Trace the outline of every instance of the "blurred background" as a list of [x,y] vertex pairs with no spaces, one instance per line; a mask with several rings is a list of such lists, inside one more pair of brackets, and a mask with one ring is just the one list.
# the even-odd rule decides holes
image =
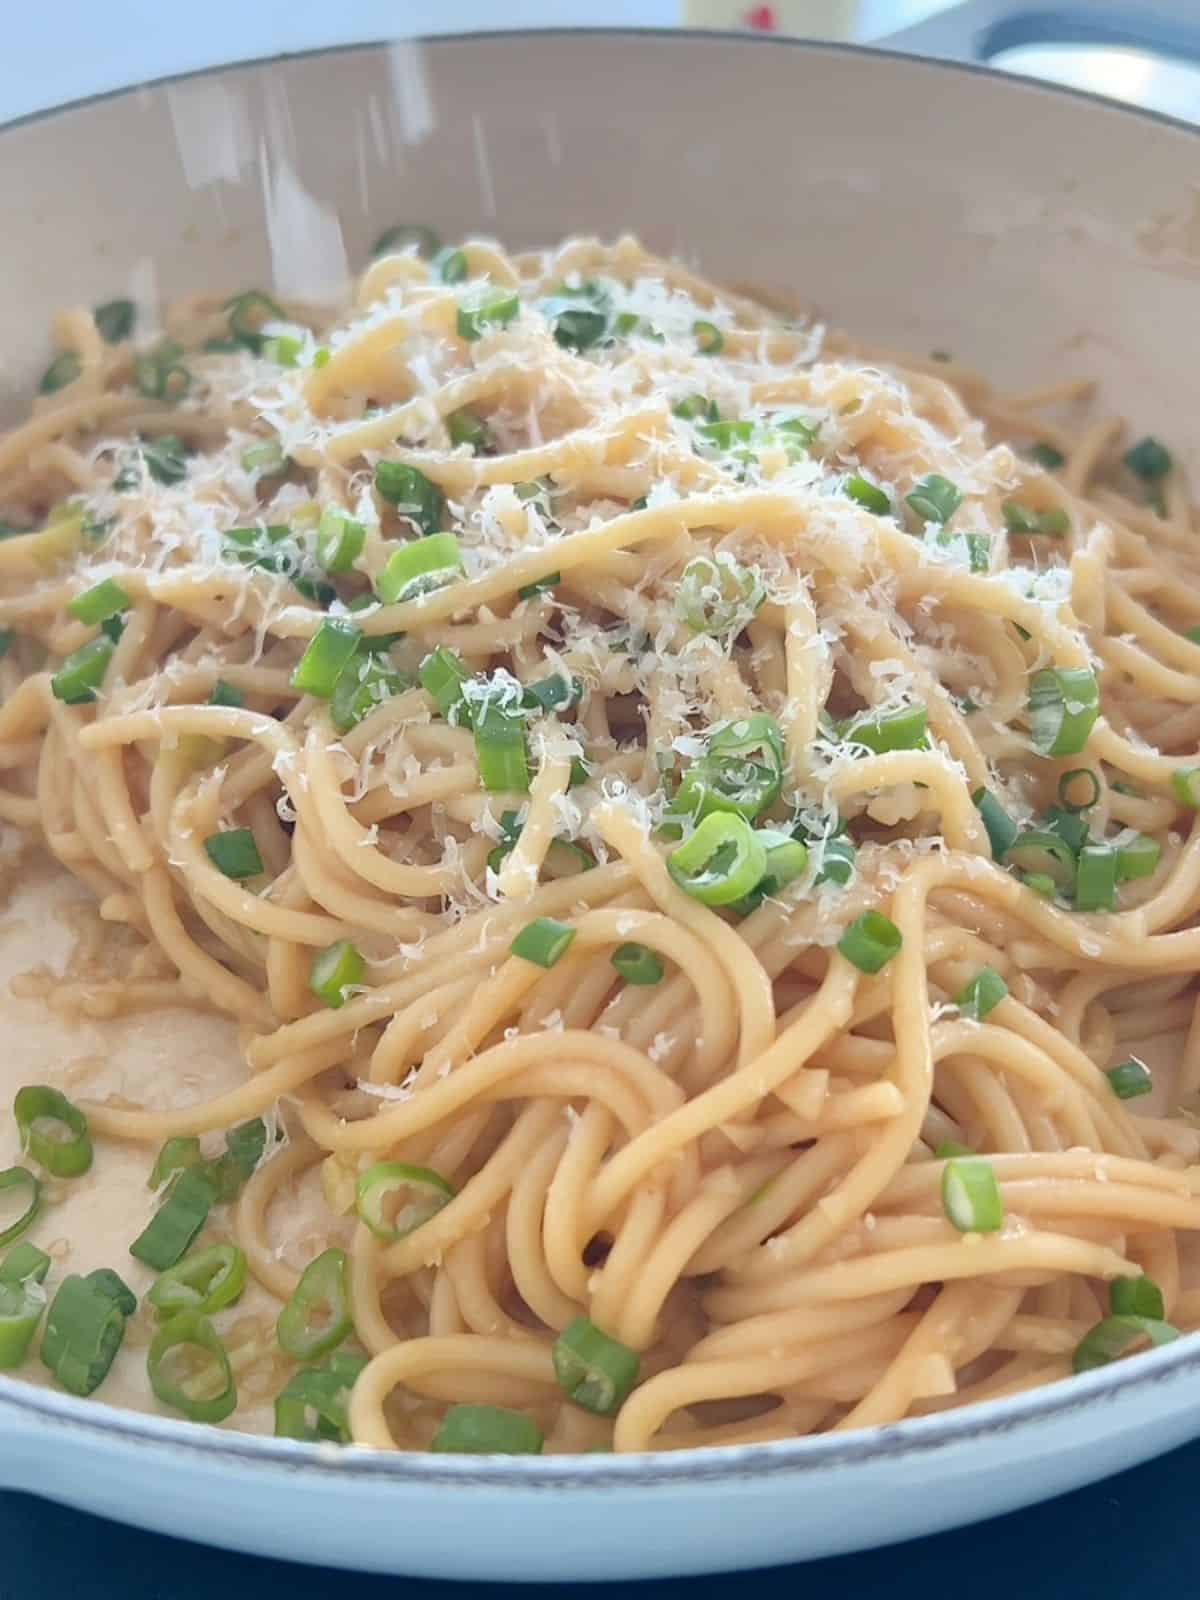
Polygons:
[[928,53],[973,58],[1200,122],[1200,0],[967,0],[714,0],[466,0],[206,0],[199,6],[174,6],[154,0],[60,0],[54,7],[5,2],[5,49],[0,55],[0,122],[60,103],[143,80],[226,62],[350,42],[479,29],[563,26],[713,27],[870,43],[896,43]]

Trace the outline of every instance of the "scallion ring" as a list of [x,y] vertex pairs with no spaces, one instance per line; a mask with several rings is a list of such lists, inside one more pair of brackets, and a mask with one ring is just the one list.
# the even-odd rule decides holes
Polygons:
[[404,1238],[428,1221],[454,1198],[456,1191],[441,1175],[431,1169],[399,1162],[378,1162],[359,1175],[356,1188],[356,1209],[360,1218],[376,1237],[391,1242]]
[[22,1151],[28,1154],[53,1176],[64,1178],[78,1177],[90,1169],[93,1158],[93,1150],[85,1115],[56,1089],[43,1085],[25,1086],[16,1093],[13,1109]]
[[[213,1424],[224,1420],[236,1409],[237,1391],[229,1356],[218,1334],[206,1317],[196,1310],[184,1310],[176,1314],[154,1334],[147,1356],[146,1371],[153,1392],[162,1403],[193,1421]],[[200,1374],[175,1373],[174,1352],[185,1350],[199,1352],[208,1359]]]
[[352,1325],[348,1295],[346,1252],[336,1247],[325,1250],[306,1267],[294,1292],[279,1314],[276,1326],[278,1342],[285,1353],[299,1360],[312,1360],[329,1353],[349,1335]]

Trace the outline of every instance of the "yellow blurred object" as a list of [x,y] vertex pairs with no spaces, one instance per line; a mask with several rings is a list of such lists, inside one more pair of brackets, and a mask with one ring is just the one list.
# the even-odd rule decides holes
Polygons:
[[765,0],[757,4],[747,0],[685,0],[682,20],[686,26],[719,29],[742,29],[767,33],[787,34],[820,39],[854,39],[865,0]]

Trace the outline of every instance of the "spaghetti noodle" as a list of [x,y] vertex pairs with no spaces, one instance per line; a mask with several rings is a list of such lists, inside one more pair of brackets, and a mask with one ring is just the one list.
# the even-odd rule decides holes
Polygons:
[[[621,241],[513,256],[480,241],[442,252],[423,230],[400,230],[365,274],[343,321],[257,293],[175,307],[159,342],[134,341],[132,306],[66,313],[34,416],[0,441],[0,498],[14,530],[0,544],[2,818],[37,839],[127,932],[87,999],[110,1012],[201,1004],[238,1022],[247,1071],[238,1088],[153,1111],[119,1102],[28,1101],[29,1166],[80,1139],[160,1146],[161,1211],[133,1245],[135,1283],[154,1284],[150,1379],[161,1404],[207,1421],[239,1416],[227,1351],[244,1269],[278,1301],[279,1430],[388,1448],[631,1451],[738,1443],[863,1426],[1025,1390],[1200,1323],[1200,1297],[1181,1282],[1181,1236],[1200,1224],[1200,1142],[1187,1109],[1200,1083],[1195,975],[1200,963],[1200,568],[1184,476],[1152,439],[1120,457],[1120,423],[1086,421],[1084,382],[1003,398],[967,369],[859,349]],[[321,1248],[300,1276],[276,1250],[272,1213],[297,1181],[321,1195]],[[41,1355],[62,1382],[75,1325],[54,1297]],[[1157,1060],[1180,1066],[1150,1115],[1131,1115]]]

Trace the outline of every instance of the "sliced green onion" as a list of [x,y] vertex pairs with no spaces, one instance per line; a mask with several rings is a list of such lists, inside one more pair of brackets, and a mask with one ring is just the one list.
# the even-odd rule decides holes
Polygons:
[[572,757],[568,785],[568,790],[581,786],[589,781],[591,774],[591,770],[584,758]]
[[13,1110],[22,1152],[30,1155],[47,1171],[59,1178],[78,1177],[90,1169],[93,1158],[93,1150],[85,1115],[57,1090],[44,1085],[22,1087],[15,1096]]
[[1031,680],[1028,706],[1031,742],[1041,754],[1051,756],[1070,756],[1079,754],[1086,745],[1099,711],[1098,687],[1094,674],[1088,669],[1044,669],[1035,673]]
[[192,382],[191,372],[181,359],[183,352],[182,347],[171,341],[164,341],[152,351],[138,355],[133,362],[133,384],[144,397],[173,403],[181,399],[190,389]]
[[381,662],[373,651],[352,661],[339,676],[330,701],[330,714],[334,727],[343,733],[355,726],[380,705],[412,685],[411,681]]
[[67,605],[67,610],[74,618],[86,624],[95,625],[128,609],[131,603],[128,595],[114,580],[107,579],[74,597]]
[[1018,827],[992,793],[983,787],[973,791],[972,799],[979,813],[989,839],[993,860],[1001,861],[1009,849],[1017,839],[1020,831]]
[[671,406],[672,415],[686,421],[696,421],[702,419],[719,420],[719,417],[711,415],[712,403],[702,394],[691,394],[682,398]]
[[568,1399],[581,1408],[600,1416],[609,1416],[618,1410],[637,1382],[641,1360],[637,1352],[605,1334],[586,1317],[579,1317],[565,1328],[553,1345],[552,1356],[556,1380]]
[[842,492],[854,502],[876,515],[883,516],[892,515],[893,508],[889,497],[883,490],[860,474],[851,474],[843,483]]
[[1090,829],[1086,819],[1078,813],[1058,806],[1047,809],[1044,820],[1046,829],[1060,837],[1077,857],[1089,839]]
[[103,682],[114,648],[114,641],[102,633],[69,654],[51,678],[51,689],[54,697],[67,704],[83,704],[92,702],[97,698],[96,691]]
[[376,464],[374,475],[375,487],[380,496],[427,535],[437,531],[445,516],[445,498],[440,488],[418,469],[402,462],[381,461]]
[[283,470],[287,461],[278,438],[256,444],[243,451],[240,460],[244,470],[267,476],[277,474]]
[[9,629],[0,629],[0,659],[6,657],[10,649],[15,636],[14,630]]
[[362,552],[365,541],[365,530],[362,524],[335,507],[328,507],[322,513],[318,527],[316,557],[319,564],[327,573],[336,574],[351,570],[355,561]]
[[0,1284],[19,1284],[31,1281],[43,1284],[52,1264],[49,1255],[30,1243],[23,1242],[7,1253],[0,1265]]
[[958,1008],[961,1016],[980,1022],[1002,1001],[1007,997],[1009,991],[1004,980],[993,968],[985,966],[955,996],[953,1002]]
[[523,717],[493,700],[486,700],[474,711],[473,722],[474,741],[481,783],[488,792],[528,792],[530,780],[525,742],[525,725]]
[[98,1268],[86,1274],[86,1280],[93,1289],[109,1298],[126,1317],[130,1316],[137,1310],[137,1298],[119,1274],[109,1268]]
[[177,1172],[200,1164],[203,1160],[199,1138],[195,1136],[172,1136],[165,1141],[158,1153],[147,1184],[151,1190],[158,1190]]
[[1029,889],[1041,898],[1051,900],[1055,899],[1058,887],[1053,877],[1048,874],[1033,872],[1024,872],[1019,874],[1021,882]]
[[[156,1332],[148,1350],[146,1369],[152,1391],[163,1404],[197,1422],[216,1423],[230,1416],[237,1406],[237,1390],[229,1358],[222,1341],[207,1318],[195,1310],[185,1310],[177,1313]],[[172,1376],[170,1359],[173,1352],[182,1349],[199,1352],[210,1358],[202,1372],[185,1378]]]
[[328,1007],[339,1010],[348,998],[347,989],[361,984],[365,974],[365,960],[351,940],[343,939],[321,950],[312,960],[309,977],[309,989]]
[[692,762],[685,773],[673,800],[672,809],[701,819],[715,812],[735,813],[751,821],[775,802],[782,789],[784,752],[783,736],[775,719],[758,713],[717,726],[709,736],[704,756]]
[[261,349],[262,358],[285,368],[295,368],[299,363],[299,359],[304,347],[303,339],[294,335],[281,334],[264,338]]
[[1136,1278],[1121,1278],[1113,1280],[1109,1287],[1109,1310],[1115,1315],[1132,1315],[1161,1320],[1165,1318],[1165,1303],[1162,1291],[1152,1279],[1144,1275]]
[[891,920],[877,911],[869,910],[861,915],[848,926],[838,943],[839,952],[856,968],[866,974],[873,975],[882,970],[900,951],[902,944],[902,934]]
[[1149,483],[1155,483],[1166,477],[1172,468],[1173,462],[1169,451],[1154,436],[1146,436],[1129,449],[1123,457],[1124,463],[1136,476]]
[[541,305],[542,314],[551,322],[555,339],[559,345],[576,353],[580,353],[602,342],[608,334],[611,305],[610,295],[603,285],[589,279],[577,288],[566,286]]
[[527,600],[535,598],[554,589],[561,581],[561,573],[554,572],[535,582],[518,588],[518,599]]
[[1132,1056],[1111,1069],[1106,1069],[1105,1074],[1114,1093],[1119,1099],[1126,1100],[1139,1097],[1151,1092],[1153,1085],[1151,1072],[1144,1062]]
[[104,303],[94,308],[93,317],[97,330],[107,343],[114,344],[129,338],[134,326],[136,314],[134,303],[127,299],[119,299]]
[[172,1267],[183,1257],[206,1222],[215,1198],[213,1185],[203,1166],[184,1169],[170,1186],[160,1207],[148,1225],[129,1247],[131,1255],[160,1272]]
[[824,839],[821,854],[821,864],[816,879],[816,884],[831,883],[843,886],[850,882],[855,870],[856,849],[852,841],[842,836]]
[[1076,855],[1069,844],[1056,832],[1048,830],[1027,830],[1021,834],[1005,855],[1005,864],[1019,871],[1049,876],[1058,889],[1068,892],[1075,887],[1078,868]]
[[32,1223],[40,1210],[41,1200],[41,1182],[34,1173],[21,1165],[0,1171],[0,1195],[12,1192],[24,1195],[24,1208],[0,1229],[0,1246],[5,1246],[19,1237]]
[[667,868],[674,882],[691,897],[709,906],[729,905],[752,892],[766,871],[766,849],[746,819],[739,814],[717,811],[703,818],[688,839],[667,856]]
[[447,247],[438,251],[433,261],[433,268],[442,282],[451,285],[464,281],[468,273],[468,263],[466,255],[462,249]]
[[847,743],[860,745],[877,754],[899,751],[928,749],[927,728],[927,712],[924,706],[912,705],[887,714],[870,713],[853,721],[844,731],[843,738]]
[[356,1188],[356,1208],[358,1215],[375,1236],[390,1242],[404,1238],[433,1217],[453,1199],[456,1191],[441,1175],[431,1169],[398,1162],[380,1162],[371,1166],[359,1176]]
[[549,712],[576,704],[582,698],[583,686],[581,682],[560,672],[557,672],[525,686],[522,699],[528,709]]
[[435,702],[441,715],[448,720],[453,720],[452,713],[457,713],[463,703],[463,686],[471,676],[458,654],[440,645],[421,662],[418,673],[419,682]]
[[286,315],[282,308],[266,294],[257,290],[251,290],[229,299],[224,307],[232,337],[242,346],[258,354],[262,347],[263,337],[260,330],[265,323],[286,321]]
[[1155,1348],[1179,1338],[1179,1331],[1166,1322],[1145,1316],[1120,1315],[1107,1317],[1090,1329],[1076,1347],[1072,1359],[1072,1370],[1078,1374],[1110,1363],[1122,1355],[1140,1340],[1145,1339]]
[[142,447],[142,456],[151,475],[160,484],[169,485],[182,481],[187,475],[186,447],[177,436],[164,435],[155,440],[144,443]]
[[48,1312],[40,1349],[40,1358],[66,1390],[81,1397],[91,1394],[107,1375],[124,1337],[126,1319],[115,1300],[81,1275],[69,1275],[60,1283]]
[[1096,772],[1087,768],[1075,768],[1061,775],[1058,784],[1059,803],[1068,811],[1075,812],[1086,810],[1098,803],[1101,793],[1101,784]]
[[478,415],[466,407],[450,414],[444,419],[450,441],[453,447],[467,446],[474,454],[484,454],[492,448],[492,439],[486,424]]
[[187,1256],[175,1266],[162,1273],[145,1297],[161,1321],[185,1310],[208,1315],[235,1303],[242,1296],[247,1276],[247,1260],[242,1250],[233,1244],[217,1244]]
[[362,632],[353,623],[337,620],[328,620],[321,623],[307,645],[290,679],[291,686],[301,692],[326,700],[332,695],[340,675],[357,652],[362,639]]
[[204,848],[213,865],[225,876],[236,881],[246,880],[263,872],[263,865],[253,833],[247,827],[215,833],[204,840]]
[[527,925],[519,932],[510,945],[510,954],[548,969],[553,967],[565,952],[575,938],[576,928],[547,917],[539,917]]
[[78,379],[82,370],[82,365],[79,355],[73,351],[66,351],[55,358],[44,373],[39,383],[39,393],[50,394],[70,385]]
[[659,983],[664,975],[664,967],[658,956],[651,950],[639,943],[629,942],[616,947],[611,957],[611,964],[626,983],[637,986],[650,986]]
[[345,1352],[336,1352],[325,1367],[303,1369],[292,1376],[275,1401],[275,1436],[314,1442],[350,1443],[352,1438],[347,1415],[347,1402],[355,1381],[366,1363],[366,1358]]
[[236,1199],[245,1183],[256,1169],[264,1154],[267,1136],[266,1125],[260,1117],[232,1129],[226,1136],[226,1152],[218,1159],[204,1164],[202,1170],[213,1191],[215,1203],[229,1203]]
[[941,1192],[944,1215],[958,1231],[965,1233],[995,1232],[1002,1227],[1004,1214],[1001,1196],[991,1163],[978,1157],[950,1159],[943,1168]]
[[1031,448],[1030,453],[1032,459],[1045,470],[1052,471],[1062,466],[1066,459],[1063,453],[1047,442],[1038,442]]
[[699,352],[703,354],[718,355],[724,347],[724,334],[711,321],[699,320],[694,322],[692,330]]
[[1070,530],[1069,516],[1064,508],[1054,507],[1039,511],[1026,507],[1015,501],[1006,500],[1001,507],[1007,529],[1011,532],[1028,536],[1062,537]]
[[318,1255],[303,1272],[296,1290],[280,1312],[276,1326],[278,1342],[285,1353],[299,1360],[311,1360],[329,1353],[353,1330],[348,1298],[346,1253],[338,1248],[330,1248]]
[[460,338],[469,342],[477,341],[490,331],[507,327],[517,318],[520,308],[520,300],[515,292],[504,290],[489,290],[471,304],[459,304],[456,315],[456,329]]
[[917,482],[905,499],[915,513],[926,522],[941,524],[947,523],[961,503],[963,497],[955,484],[939,474],[928,474]]
[[370,252],[372,257],[415,249],[416,253],[427,259],[434,257],[440,249],[440,238],[434,230],[424,225],[400,224],[387,229],[375,240]]
[[463,574],[463,562],[456,535],[448,532],[438,532],[395,548],[375,581],[375,592],[381,603],[390,604],[410,600],[456,580]]
[[1158,866],[1161,856],[1161,846],[1157,840],[1142,834],[1137,834],[1125,844],[1118,843],[1116,848],[1117,860],[1117,882],[1129,881],[1152,876]]
[[1200,810],[1200,767],[1178,769],[1171,774],[1171,787],[1177,799],[1184,805],[1191,809]]
[[962,1157],[969,1158],[974,1157],[974,1152],[968,1147],[955,1141],[949,1140],[939,1143],[934,1152],[935,1160],[948,1160]]
[[742,567],[730,557],[722,555],[717,557],[700,556],[688,563],[679,580],[675,595],[675,613],[695,632],[717,636],[743,629],[766,598],[757,570]]
[[1084,846],[1079,855],[1074,898],[1075,909],[1083,912],[1112,911],[1116,906],[1116,892],[1118,877],[1117,852],[1110,844],[1093,843]]
[[39,1281],[29,1276],[23,1279],[9,1280],[0,1279],[0,1370],[13,1370],[24,1362],[46,1306],[47,1296]]
[[541,1431],[534,1420],[523,1413],[491,1406],[459,1404],[450,1407],[430,1446],[432,1452],[479,1454],[541,1454],[544,1442]]
[[208,699],[209,706],[232,706],[236,710],[245,705],[245,697],[235,683],[228,683],[222,678],[218,678]]

